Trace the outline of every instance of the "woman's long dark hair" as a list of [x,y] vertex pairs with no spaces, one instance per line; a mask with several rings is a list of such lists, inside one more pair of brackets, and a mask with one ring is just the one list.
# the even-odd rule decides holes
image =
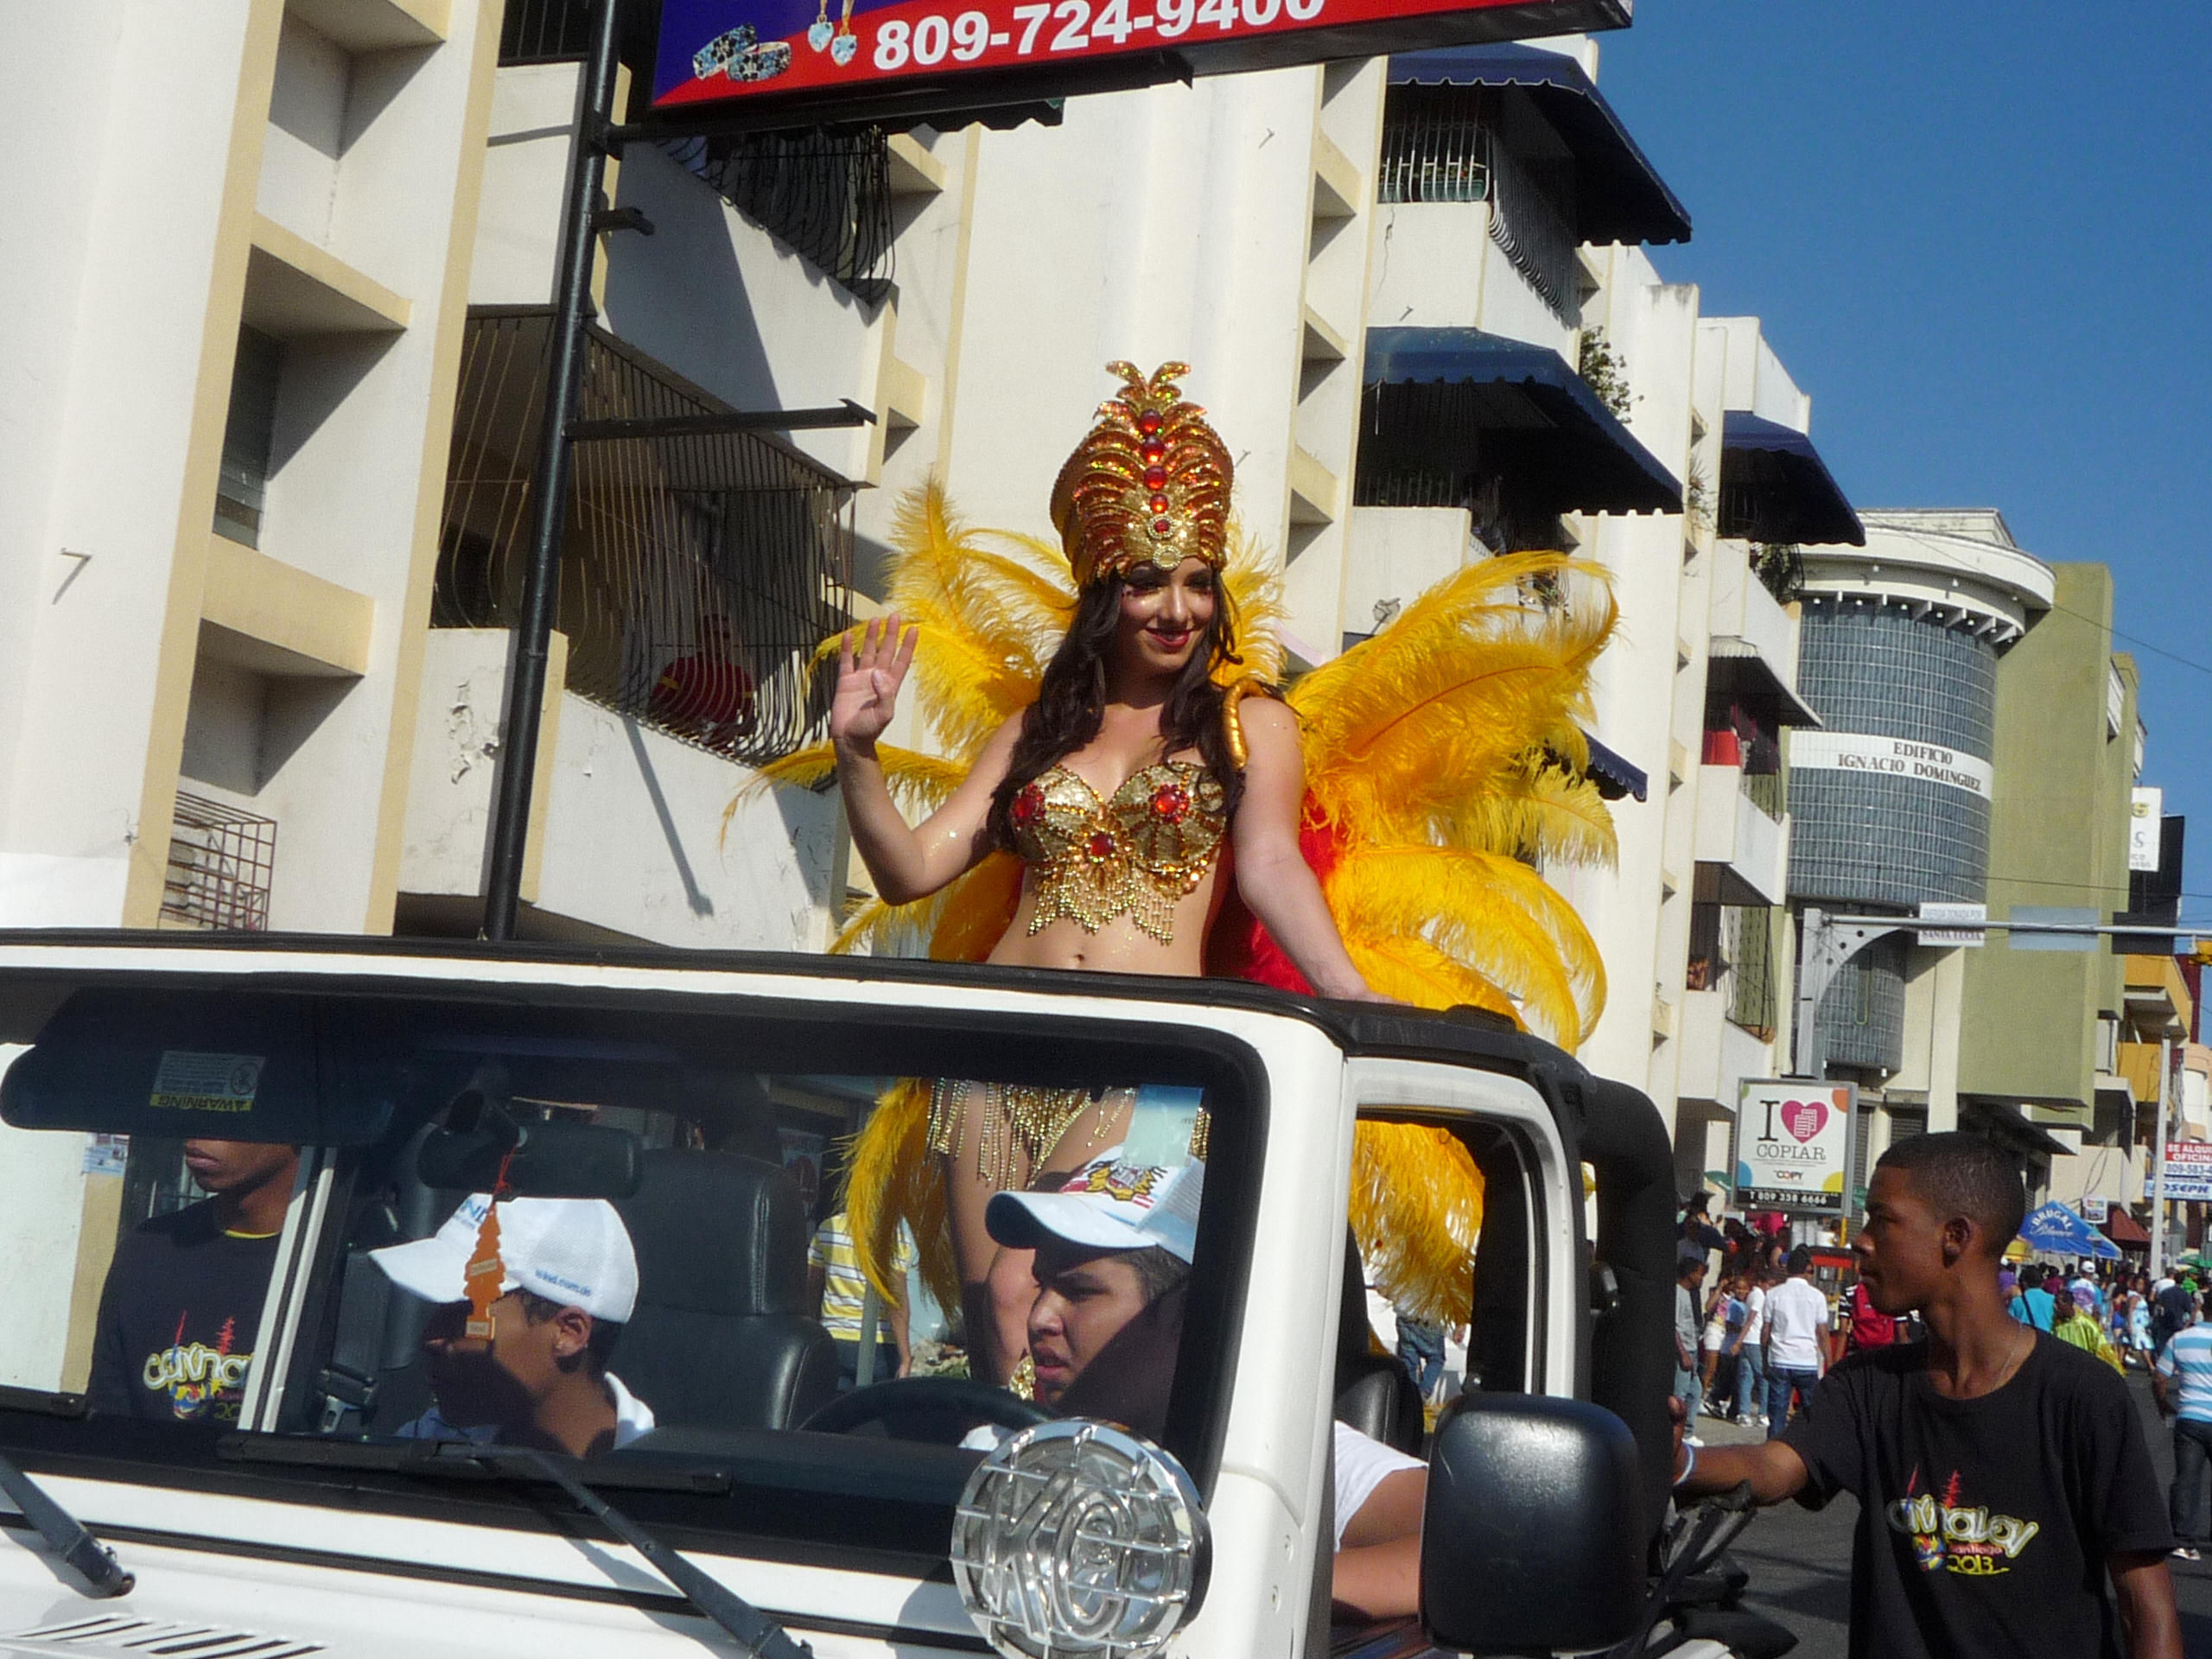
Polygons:
[[[1116,575],[1096,580],[1080,591],[1071,626],[1044,673],[1038,698],[1026,711],[1007,774],[994,795],[988,821],[995,845],[1007,849],[1014,845],[1011,803],[1023,787],[1098,735],[1107,699],[1107,658],[1117,632],[1126,578]],[[1224,690],[1211,678],[1216,665],[1241,661],[1233,651],[1235,613],[1225,585],[1216,580],[1214,615],[1172,686],[1161,711],[1160,729],[1166,755],[1194,747],[1224,791],[1225,810],[1233,814],[1242,791],[1243,777],[1230,758],[1223,726]]]

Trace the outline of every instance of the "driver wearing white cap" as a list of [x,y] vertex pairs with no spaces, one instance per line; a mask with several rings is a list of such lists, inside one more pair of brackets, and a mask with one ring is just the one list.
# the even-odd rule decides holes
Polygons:
[[435,1405],[397,1433],[402,1437],[530,1446],[583,1458],[626,1445],[654,1427],[653,1413],[606,1369],[607,1358],[637,1301],[638,1274],[634,1249],[617,1211],[603,1199],[512,1198],[498,1204],[496,1248],[500,1274],[488,1337],[468,1334],[467,1268],[485,1247],[489,1195],[479,1192],[466,1199],[434,1236],[372,1251],[372,1258],[397,1287],[437,1306],[423,1343]]
[[[989,1200],[985,1219],[991,1238],[1007,1249],[1033,1250],[1036,1295],[1027,1322],[1037,1402],[1066,1414],[1108,1418],[1154,1436],[1160,1433],[1177,1356],[1205,1174],[1201,1162],[1166,1167],[1126,1164],[1118,1146],[1046,1190],[999,1192]],[[1373,1619],[1412,1614],[1419,1605],[1420,1525],[1427,1492],[1423,1465],[1340,1422],[1332,1425],[1338,1540],[1332,1594],[1336,1604]]]

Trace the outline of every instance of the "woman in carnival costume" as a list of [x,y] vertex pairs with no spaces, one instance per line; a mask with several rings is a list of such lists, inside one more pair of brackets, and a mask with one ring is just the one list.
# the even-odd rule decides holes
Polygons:
[[[1580,772],[1588,667],[1612,627],[1611,599],[1567,609],[1529,596],[1580,568],[1553,554],[1486,560],[1416,600],[1384,632],[1281,692],[1271,583],[1231,529],[1230,453],[1167,363],[1148,378],[1117,362],[1123,385],[1063,468],[1050,499],[1059,543],[965,531],[933,485],[902,507],[887,617],[842,640],[829,743],[769,768],[769,782],[817,784],[834,766],[854,838],[879,893],[834,948],[925,943],[933,957],[1052,968],[1242,976],[1321,995],[1533,1012],[1568,1047],[1593,1023],[1603,990],[1596,950],[1572,911],[1526,861],[1610,857],[1611,820]],[[915,1079],[888,1095],[853,1149],[848,1206],[861,1263],[883,1290],[899,1222],[912,1224],[935,1294],[964,1306],[978,1374],[1014,1375],[1027,1294],[982,1226],[990,1193],[1093,1155],[1127,1132],[1130,1095]],[[1421,1125],[1362,1125],[1355,1172],[1354,1226],[1388,1290],[1440,1319],[1465,1319],[1481,1179],[1459,1141]],[[943,758],[881,744],[911,667]]]

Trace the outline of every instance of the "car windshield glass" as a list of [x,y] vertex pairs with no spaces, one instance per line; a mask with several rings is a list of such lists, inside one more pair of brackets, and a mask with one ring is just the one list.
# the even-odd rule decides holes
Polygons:
[[[755,1010],[737,998],[427,999],[365,991],[259,992],[44,984],[3,987],[0,1194],[17,1337],[0,1352],[0,1386],[86,1395],[83,1421],[38,1414],[41,1441],[105,1455],[212,1455],[219,1430],[360,1446],[448,1440],[537,1448],[612,1464],[655,1454],[728,1461],[746,1482],[890,1489],[870,1460],[937,1473],[905,1490],[950,1503],[974,1451],[1042,1414],[1099,1415],[1139,1428],[1200,1465],[1220,1410],[1255,1090],[1236,1056],[1174,1032],[1010,1019],[908,1027],[854,1007]],[[0,1409],[0,1441],[33,1420]]]

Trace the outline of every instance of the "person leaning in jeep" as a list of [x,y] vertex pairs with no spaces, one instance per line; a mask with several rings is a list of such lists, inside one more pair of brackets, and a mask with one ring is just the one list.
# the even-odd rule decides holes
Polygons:
[[[986,1225],[993,1240],[1007,1249],[1033,1250],[1035,1293],[1027,1326],[1038,1402],[1065,1414],[1104,1418],[1156,1437],[1162,1430],[1180,1336],[1205,1168],[1196,1161],[1173,1168],[1131,1166],[1116,1146],[1064,1179],[1057,1191],[1000,1192],[986,1207]],[[1340,1422],[1333,1424],[1332,1463],[1338,1522],[1332,1594],[1338,1606],[1370,1620],[1410,1615],[1419,1609],[1420,1530],[1426,1497],[1426,1468],[1420,1463]]]

